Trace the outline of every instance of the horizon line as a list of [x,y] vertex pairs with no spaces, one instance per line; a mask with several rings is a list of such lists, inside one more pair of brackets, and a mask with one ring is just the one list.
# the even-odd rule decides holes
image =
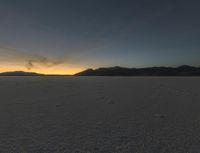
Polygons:
[[120,68],[133,69],[137,69],[152,68],[177,68],[185,66],[197,68],[200,68],[200,66],[183,65],[182,65],[178,66],[158,66],[142,67],[131,67],[115,66],[100,67],[96,68],[87,68],[82,71],[74,73],[75,74],[59,74],[47,73],[49,74],[44,73],[40,73],[33,71],[28,71],[18,70],[8,71],[0,72],[0,75],[6,73],[24,73],[31,74],[47,76],[73,76],[84,71],[89,70],[97,70],[103,68]]

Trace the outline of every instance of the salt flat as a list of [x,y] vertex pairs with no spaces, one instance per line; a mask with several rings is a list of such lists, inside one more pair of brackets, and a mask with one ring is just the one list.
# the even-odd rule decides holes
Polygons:
[[84,77],[0,77],[0,152],[3,153],[113,153],[196,153],[200,151],[200,78],[184,77],[176,77],[172,78],[164,77]]

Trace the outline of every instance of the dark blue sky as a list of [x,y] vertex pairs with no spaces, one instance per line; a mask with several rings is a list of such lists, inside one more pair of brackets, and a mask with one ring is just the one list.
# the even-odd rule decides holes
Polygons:
[[[160,0],[16,0],[0,0],[0,47],[1,63],[18,64],[27,68],[27,65],[39,68],[47,66],[51,67],[61,64],[66,66],[69,71],[70,67],[90,67],[113,66],[117,65],[122,66],[135,67],[158,66],[162,65],[169,66],[175,66],[185,64],[195,65],[200,66],[200,1],[196,0],[168,0],[164,1]],[[61,62],[56,61],[61,60]]]

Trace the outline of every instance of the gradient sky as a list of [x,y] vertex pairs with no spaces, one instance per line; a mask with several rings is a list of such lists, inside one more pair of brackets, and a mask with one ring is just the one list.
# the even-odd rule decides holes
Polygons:
[[186,64],[200,66],[200,0],[102,0],[0,0],[0,72],[20,70],[27,71],[32,71],[42,73],[72,74],[88,68],[92,68],[112,66],[139,67],[160,66],[176,66]]

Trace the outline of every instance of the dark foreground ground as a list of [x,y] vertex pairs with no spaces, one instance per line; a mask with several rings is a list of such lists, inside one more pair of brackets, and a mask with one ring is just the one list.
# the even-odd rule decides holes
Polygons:
[[200,78],[187,78],[183,77],[177,78],[154,78],[146,77],[141,78],[127,77],[0,77],[0,152],[3,153],[196,153],[200,152]]

